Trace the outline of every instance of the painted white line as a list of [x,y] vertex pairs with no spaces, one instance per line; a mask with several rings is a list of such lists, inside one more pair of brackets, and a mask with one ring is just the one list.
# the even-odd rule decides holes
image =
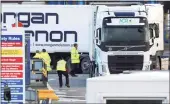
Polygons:
[[[53,90],[51,86],[50,86],[48,82],[47,83],[47,87],[49,90]],[[50,99],[49,100],[50,103],[49,104],[53,101]]]
[[81,102],[85,102],[86,100],[75,99],[63,98],[59,98],[58,102],[59,101],[68,102],[79,102],[80,101]]
[[57,79],[48,79],[48,81],[52,81]]
[[64,97],[64,98],[68,95],[59,95],[57,94],[58,97]]
[[57,94],[68,94],[65,92],[54,92]]
[[67,96],[64,98],[85,98],[85,96]]
[[47,88],[50,90],[55,90],[53,89],[52,88],[47,81]]

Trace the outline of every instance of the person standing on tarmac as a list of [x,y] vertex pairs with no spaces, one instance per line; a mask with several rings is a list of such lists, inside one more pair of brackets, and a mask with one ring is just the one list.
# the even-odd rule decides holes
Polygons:
[[69,77],[66,65],[66,61],[63,59],[62,59],[57,62],[57,66],[56,69],[58,74],[59,80],[59,85],[61,89],[63,84],[62,77],[62,75],[64,75],[66,79],[66,82],[65,87],[66,85],[69,89],[70,88],[69,83]]
[[79,53],[77,49],[78,48],[78,44],[75,43],[71,50],[71,62],[72,70],[70,71],[70,75],[74,77],[77,77],[77,75],[75,75],[75,71],[78,70],[79,70],[80,57]]
[[41,56],[41,52],[40,54],[39,50],[37,50],[35,56],[32,57],[35,58],[39,58],[40,60]]
[[41,56],[41,60],[42,58],[46,66],[47,74],[47,81],[48,79],[48,72],[52,70],[50,65],[51,61],[51,59],[49,55],[44,48],[43,50],[42,48]]

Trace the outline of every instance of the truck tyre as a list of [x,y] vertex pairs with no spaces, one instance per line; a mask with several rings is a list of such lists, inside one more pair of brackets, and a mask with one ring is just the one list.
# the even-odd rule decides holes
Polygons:
[[89,68],[90,64],[90,60],[87,56],[85,59],[84,57],[81,61],[81,69],[83,74],[89,74],[90,66]]

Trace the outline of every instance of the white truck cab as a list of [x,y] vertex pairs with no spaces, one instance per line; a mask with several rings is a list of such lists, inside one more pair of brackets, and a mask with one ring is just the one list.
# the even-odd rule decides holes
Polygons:
[[121,73],[123,74],[118,74],[107,76],[102,76],[98,77],[90,78],[87,79],[86,92],[86,103],[95,103],[114,104],[168,104],[170,103],[169,98],[169,71],[140,71],[138,72],[134,72],[127,74]]
[[[93,53],[95,60],[95,68],[92,76],[97,76],[108,75],[121,72],[127,70],[152,70],[153,68],[153,63],[155,66],[155,61],[157,58],[157,56],[161,56],[164,48],[163,39],[163,6],[159,4],[155,5],[129,5],[129,3],[126,7],[126,5],[121,6],[111,5],[112,6],[102,5],[98,6],[96,11],[95,34],[95,43],[94,41],[95,47]],[[160,11],[158,12],[156,14],[156,11]],[[157,16],[160,15],[159,17]],[[161,61],[156,61],[159,62]]]

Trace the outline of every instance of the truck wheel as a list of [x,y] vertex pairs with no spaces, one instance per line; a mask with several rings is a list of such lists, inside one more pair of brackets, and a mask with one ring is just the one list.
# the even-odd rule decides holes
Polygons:
[[81,69],[83,73],[84,74],[88,74],[90,69],[89,64],[90,66],[90,59],[88,58],[83,58],[81,62]]

